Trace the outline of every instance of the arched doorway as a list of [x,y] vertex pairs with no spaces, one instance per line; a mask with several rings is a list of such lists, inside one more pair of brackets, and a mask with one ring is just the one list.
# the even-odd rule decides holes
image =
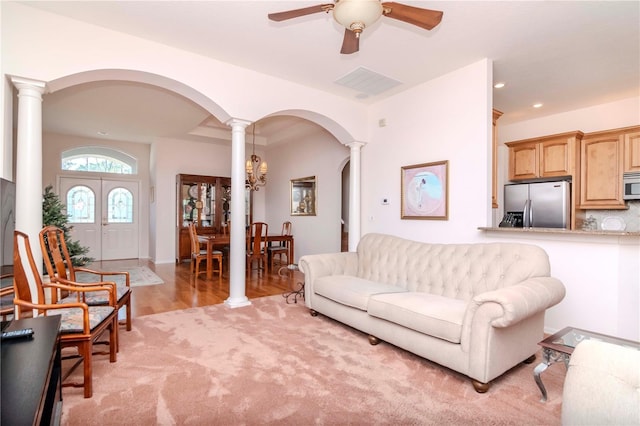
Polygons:
[[347,161],[342,170],[342,196],[341,233],[340,237],[341,239],[341,252],[348,252],[349,220],[349,212],[350,184],[350,161]]

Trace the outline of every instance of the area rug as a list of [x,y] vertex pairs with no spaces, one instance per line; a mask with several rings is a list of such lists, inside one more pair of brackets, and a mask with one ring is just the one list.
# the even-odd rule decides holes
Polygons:
[[[147,267],[143,266],[136,266],[134,267],[127,267],[114,269],[118,271],[125,271],[129,272],[130,278],[130,283],[131,287],[149,286],[154,285],[164,284],[163,280]],[[95,282],[97,275],[84,272],[80,272],[76,274],[76,280],[79,282]],[[125,279],[123,275],[115,275],[108,278],[108,279],[119,284],[125,284]],[[111,269],[107,268],[100,268],[101,270],[108,271]],[[89,267],[87,268],[91,269],[93,268]]]
[[521,364],[494,381],[486,394],[476,394],[468,378],[383,342],[375,347],[369,344],[366,335],[322,316],[311,317],[303,304],[286,304],[283,297],[277,295],[252,300],[252,306],[233,309],[221,304],[134,318],[132,331],[120,333],[120,350],[117,363],[109,363],[106,356],[94,356],[93,375],[94,397],[85,400],[81,388],[63,388],[63,425],[453,425],[559,425],[564,368],[561,364],[550,367],[542,376],[550,397],[546,403],[540,402],[540,393],[531,375],[535,364]]

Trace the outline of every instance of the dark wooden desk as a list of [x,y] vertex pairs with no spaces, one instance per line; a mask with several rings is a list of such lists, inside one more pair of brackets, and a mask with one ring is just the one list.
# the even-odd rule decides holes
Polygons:
[[60,324],[60,315],[14,320],[5,331],[26,328],[32,328],[34,332],[33,338],[1,341],[1,391],[0,425],[42,425],[59,424],[62,411],[60,348],[58,342],[58,335]]

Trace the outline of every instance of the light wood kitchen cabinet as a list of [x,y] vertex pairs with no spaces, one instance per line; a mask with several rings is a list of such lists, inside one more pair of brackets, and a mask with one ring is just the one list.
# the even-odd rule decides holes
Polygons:
[[626,208],[623,198],[622,184],[624,145],[624,132],[618,129],[613,130],[586,134],[581,142],[580,163],[581,172],[580,179],[580,196],[579,209],[621,209]]
[[509,165],[508,174],[509,180],[517,180],[530,179],[539,177],[539,151],[537,142],[533,142],[529,143],[517,143],[513,145],[510,143],[505,144],[509,147]]
[[503,114],[502,112],[495,109],[493,109],[492,120],[492,208],[498,208],[498,152],[497,148],[498,144],[497,137],[497,121]]
[[541,178],[572,177],[577,174],[578,156],[578,148],[583,132],[576,131],[542,137],[505,143],[509,149],[509,161],[508,176],[510,181],[516,181]]
[[580,200],[578,208],[583,209],[626,209],[627,207],[623,198],[622,180],[624,172],[640,172],[640,126],[622,128],[585,134],[581,144],[581,151]]
[[640,127],[634,127],[625,132],[624,139],[624,172],[640,172]]

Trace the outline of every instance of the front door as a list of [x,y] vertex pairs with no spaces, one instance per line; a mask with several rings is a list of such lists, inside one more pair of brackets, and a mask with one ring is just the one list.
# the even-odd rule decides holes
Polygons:
[[78,240],[81,245],[89,248],[88,256],[98,260],[108,260],[138,258],[139,236],[139,221],[138,217],[139,207],[139,183],[135,181],[128,181],[104,179],[85,179],[66,177],[60,177],[60,199],[66,206],[69,219],[69,225],[73,227],[71,233],[72,239]]

